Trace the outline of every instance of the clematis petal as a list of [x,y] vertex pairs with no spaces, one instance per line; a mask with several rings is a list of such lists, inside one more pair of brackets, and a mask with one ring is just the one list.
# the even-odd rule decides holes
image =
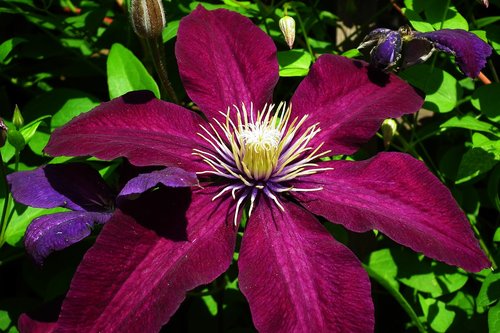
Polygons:
[[196,174],[191,172],[187,172],[179,168],[172,167],[164,169],[142,174],[130,180],[123,188],[117,198],[134,196],[142,193],[160,184],[170,187],[186,187],[195,186],[199,184]]
[[239,270],[239,282],[241,290],[249,302],[255,327],[262,332],[372,332],[374,324],[374,310],[371,298],[370,282],[366,273],[353,253],[343,245],[335,241],[323,226],[308,212],[292,203],[284,202],[284,213],[265,198],[261,198],[246,227],[238,260]]
[[18,324],[18,328],[20,333],[53,333],[56,327],[56,322],[45,322],[37,321],[31,318],[27,314],[23,314],[19,317]]
[[22,204],[40,208],[46,208],[65,207],[72,210],[87,211],[107,211],[114,201],[114,196],[111,190],[101,177],[97,171],[88,165],[77,163],[69,164],[48,165],[29,171],[23,171],[10,174],[7,177],[14,199]]
[[199,171],[200,167],[204,167],[203,163],[192,158],[192,149],[204,145],[204,141],[195,134],[200,131],[199,123],[204,123],[201,117],[188,110],[173,104],[156,99],[152,93],[147,91],[132,92],[108,102],[101,104],[91,111],[75,118],[64,126],[54,131],[44,151],[53,156],[82,156],[91,155],[102,159],[109,160],[119,157],[127,157],[132,164],[139,166],[160,165],[181,167],[189,171]]
[[455,55],[458,66],[466,75],[473,78],[477,77],[479,73],[484,67],[486,63],[486,58],[490,56],[492,52],[492,48],[477,36],[464,30],[456,29],[445,29],[424,33],[415,33],[415,38],[423,38],[432,42],[437,49]]
[[237,13],[222,9],[211,11],[205,10],[202,6],[198,6],[190,15],[182,19],[179,27],[175,49],[180,74],[185,88],[189,96],[201,109],[210,121],[214,117],[220,118],[219,111],[226,112],[227,108],[235,105],[240,106],[243,102],[248,107],[252,102],[255,109],[261,109],[264,104],[271,101],[273,89],[279,78],[276,48],[271,38],[247,18]]
[[213,193],[207,194],[201,191],[194,192],[191,198],[189,188],[162,188],[156,191],[147,193],[127,205],[128,212],[117,210],[114,216],[104,227],[92,248],[87,252],[74,277],[62,308],[58,323],[58,332],[158,332],[177,309],[186,296],[186,292],[200,285],[209,283],[226,270],[231,262],[235,244],[236,230],[232,224],[231,200],[219,200],[216,204],[211,201]]
[[397,117],[418,111],[423,103],[423,99],[419,95],[411,86],[393,74],[377,74],[383,76],[385,82],[374,73],[369,72],[366,63],[339,56],[327,55],[322,55],[312,67],[308,75],[300,84],[291,101],[293,117],[300,117],[309,114],[308,124],[311,125],[318,122],[322,132],[318,133],[314,139],[318,142],[325,142],[324,149],[330,149],[335,154],[350,154],[355,152],[361,144],[365,142],[375,134],[384,119]]
[[293,195],[305,207],[315,214],[323,216],[332,222],[343,224],[346,228],[358,232],[363,232],[373,229],[379,230],[395,241],[435,259],[475,272],[490,266],[490,262],[480,248],[466,217],[457,204],[449,191],[426,167],[423,163],[405,154],[397,153],[381,153],[373,158],[362,162],[336,161],[322,163],[322,167],[330,167],[334,169],[303,178],[304,182],[300,187],[317,187],[320,183],[324,190],[304,193],[297,192]]
[[46,215],[34,219],[28,227],[25,235],[24,242],[26,250],[31,256],[37,264],[42,264],[45,258],[52,252],[64,249],[90,235],[92,227],[96,224],[105,224],[110,218],[112,213],[100,213],[92,212],[77,211],[73,212],[65,212]]

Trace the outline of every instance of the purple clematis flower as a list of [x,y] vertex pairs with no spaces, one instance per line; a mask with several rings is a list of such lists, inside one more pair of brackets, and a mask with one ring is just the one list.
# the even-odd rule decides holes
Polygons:
[[426,33],[422,33],[411,30],[407,25],[396,31],[383,28],[379,28],[372,31],[368,34],[358,48],[362,51],[367,51],[371,58],[371,64],[375,67],[380,69],[387,70],[394,68],[403,68],[426,61],[436,50],[445,52],[455,56],[459,68],[468,76],[473,78],[477,76],[486,63],[486,58],[490,56],[492,52],[492,48],[478,37],[471,33],[464,30],[456,29],[444,29]]
[[[418,111],[423,101],[414,89],[393,74],[386,74],[381,82],[369,72],[367,64],[338,56],[324,55],[318,58],[288,104],[269,104],[278,78],[276,49],[271,39],[248,19],[236,13],[224,10],[207,11],[200,6],[180,22],[176,46],[176,55],[182,80],[188,94],[204,113],[205,118],[177,105],[155,99],[150,93],[135,92],[102,104],[89,113],[83,114],[53,133],[46,150],[49,155],[92,156],[108,160],[123,156],[136,166],[158,165],[179,167],[198,174],[201,187],[148,193],[127,209],[117,209],[78,268],[56,324],[50,324],[55,331],[108,332],[156,332],[169,320],[191,289],[212,281],[226,270],[232,261],[241,210],[247,208],[250,215],[245,228],[238,259],[240,289],[248,300],[256,328],[262,332],[371,332],[375,323],[368,276],[355,256],[347,247],[336,241],[317,219],[316,214],[356,232],[377,229],[396,241],[428,256],[471,271],[478,271],[491,265],[479,247],[466,218],[447,189],[422,164],[404,153],[382,153],[366,161],[321,161],[326,156],[353,153],[375,133],[384,119]],[[22,316],[20,329],[35,330],[36,323]]]
[[174,187],[198,185],[196,175],[177,168],[169,168],[142,174],[132,179],[127,183],[118,196],[110,189],[96,170],[85,164],[79,163],[46,165],[31,171],[16,172],[7,176],[14,199],[19,202],[26,205],[39,208],[49,208],[62,207],[70,209],[71,211],[45,215],[34,219],[27,229],[24,238],[25,248],[37,264],[41,264],[48,255],[54,251],[61,250],[89,236],[94,226],[104,224],[111,218],[115,205],[115,200],[121,201],[134,195],[142,193],[159,184]]

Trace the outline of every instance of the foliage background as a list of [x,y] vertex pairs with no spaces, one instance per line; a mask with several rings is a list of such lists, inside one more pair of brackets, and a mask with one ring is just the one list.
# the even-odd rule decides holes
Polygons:
[[[488,10],[476,1],[443,0],[367,1],[356,0],[287,2],[288,12],[297,21],[297,36],[294,50],[288,49],[278,28],[278,21],[283,15],[284,1],[248,1],[222,0],[201,3],[208,9],[227,8],[249,17],[274,39],[279,51],[280,77],[276,99],[288,99],[317,56],[325,52],[362,58],[356,48],[367,32],[376,27],[397,28],[405,23],[422,32],[445,28],[458,28],[471,31],[492,45],[494,51],[483,73],[494,82],[488,85],[466,77],[455,66],[453,57],[438,53],[425,63],[403,71],[398,74],[427,95],[424,109],[417,114],[398,119],[398,129],[389,146],[385,148],[381,134],[369,142],[352,158],[363,159],[383,150],[403,151],[423,160],[436,176],[448,186],[467,215],[477,236],[495,264],[499,261],[500,227],[500,83],[495,69],[498,65],[500,48],[500,0],[491,1]],[[152,63],[145,46],[134,34],[129,23],[127,0],[1,0],[0,5],[0,114],[9,128],[9,142],[0,150],[7,172],[32,169],[46,163],[61,163],[69,159],[52,159],[41,152],[51,132],[78,114],[89,110],[100,103],[132,90],[148,89],[160,95]],[[363,262],[372,279],[377,332],[500,332],[500,273],[490,269],[474,274],[430,260],[402,247],[377,233],[353,234],[340,227],[327,225],[333,235],[351,248]],[[19,313],[42,310],[39,316],[57,319],[57,310],[80,259],[93,242],[95,235],[68,249],[52,255],[42,268],[35,266],[24,253],[22,239],[26,227],[33,218],[45,214],[47,210],[29,208],[6,199],[6,185],[0,178],[0,207],[4,207],[2,221],[6,229],[0,240],[0,331],[17,332],[16,324]],[[238,287],[234,268],[212,284],[193,291],[164,330],[171,332],[254,332],[248,306]],[[187,107],[192,107],[180,83],[173,51],[179,20],[197,6],[199,2],[184,0],[164,1],[168,24],[163,32],[167,61],[175,90]],[[113,186],[118,182],[116,169],[123,167],[121,160],[110,163],[87,159]],[[17,104],[24,118],[24,125],[18,131],[11,121]]]

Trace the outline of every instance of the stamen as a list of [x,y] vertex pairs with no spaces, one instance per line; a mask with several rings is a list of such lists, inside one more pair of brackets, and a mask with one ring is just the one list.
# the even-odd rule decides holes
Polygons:
[[197,134],[209,144],[209,148],[203,150],[193,149],[193,155],[199,156],[212,169],[196,173],[200,175],[205,174],[220,177],[229,183],[213,197],[213,201],[229,191],[236,202],[235,225],[237,224],[237,216],[246,199],[250,200],[249,217],[252,213],[257,197],[261,192],[268,197],[282,210],[285,210],[277,194],[287,192],[320,191],[323,187],[307,188],[297,188],[287,183],[299,177],[333,169],[320,167],[314,162],[320,158],[328,155],[330,150],[321,151],[323,143],[314,146],[310,145],[314,138],[320,131],[319,124],[314,124],[303,130],[301,129],[308,119],[308,114],[300,118],[291,118],[291,107],[282,102],[277,107],[273,104],[266,104],[261,111],[255,113],[252,102],[249,108],[244,104],[229,106],[225,112],[219,112],[224,120],[213,119],[213,123],[201,127],[201,133]]

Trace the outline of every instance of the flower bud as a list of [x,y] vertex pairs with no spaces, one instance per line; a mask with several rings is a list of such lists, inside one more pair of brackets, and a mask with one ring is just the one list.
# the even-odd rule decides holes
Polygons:
[[384,146],[387,148],[390,144],[393,137],[397,132],[397,124],[395,120],[391,118],[387,118],[389,119],[385,119],[381,126],[382,136],[383,134]]
[[154,39],[160,37],[166,24],[165,16],[162,1],[160,0],[131,0],[130,11],[132,26],[135,32],[139,37],[147,39]]
[[8,129],[4,122],[2,118],[0,118],[0,148],[4,146],[6,142],[7,138],[7,133]]
[[16,128],[17,129],[21,128],[24,124],[24,120],[20,111],[19,107],[16,104],[13,116],[13,123]]
[[279,20],[279,26],[284,36],[286,42],[291,50],[295,39],[295,20],[291,17],[286,15]]

